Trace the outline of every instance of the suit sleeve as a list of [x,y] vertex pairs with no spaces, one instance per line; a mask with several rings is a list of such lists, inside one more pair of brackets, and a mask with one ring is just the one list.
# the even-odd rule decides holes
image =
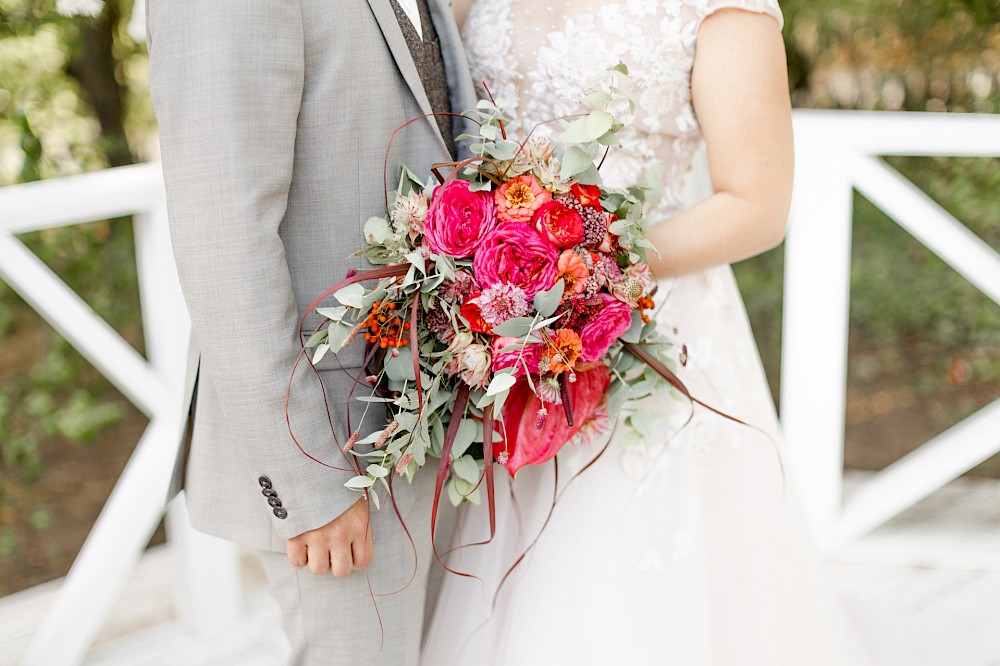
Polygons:
[[[248,468],[247,484],[272,487],[281,506],[273,508],[263,494],[258,509],[271,515],[276,532],[285,539],[326,524],[357,501],[358,494],[342,487],[352,473],[330,469],[306,458],[289,437],[284,408],[286,385],[299,348],[297,333],[298,317],[285,250],[278,232],[284,218],[292,179],[298,115],[304,82],[304,30],[298,0],[149,0],[150,82],[159,128],[172,243],[180,280],[202,354],[202,370],[211,372],[228,426],[241,445]],[[349,464],[334,443],[319,383],[304,359],[295,378],[290,409],[297,438],[313,456],[343,468]]]

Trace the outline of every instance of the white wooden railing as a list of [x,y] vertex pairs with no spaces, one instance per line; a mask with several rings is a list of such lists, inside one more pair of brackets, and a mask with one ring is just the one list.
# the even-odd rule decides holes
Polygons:
[[[162,500],[172,468],[174,445],[180,434],[181,396],[189,325],[174,273],[159,166],[151,164],[0,189],[0,278],[8,283],[151,419],[149,424],[23,661],[32,665],[80,663],[163,514]],[[879,155],[1000,156],[1000,118],[966,115],[796,111],[796,184],[786,251],[782,378],[782,417],[796,474],[818,539],[831,549],[854,541],[1000,449],[1000,400],[986,407],[879,474],[842,506],[842,494],[852,189],[856,189],[989,296],[1000,304],[1000,256],[930,199],[879,159]],[[15,237],[18,233],[134,214],[147,359],[141,357]],[[209,639],[216,631],[240,619],[240,585],[236,546],[195,532],[188,528],[182,498],[168,511],[168,539],[181,563],[176,589],[179,615],[192,632]]]
[[[181,436],[182,394],[190,324],[177,282],[169,240],[161,170],[155,163],[0,189],[0,276],[150,419],[148,425],[25,656],[23,664],[45,666],[80,663],[161,520],[177,442]],[[147,358],[143,358],[15,237],[19,233],[64,226],[133,214],[143,327]],[[182,575],[176,587],[178,612],[193,633],[206,635],[237,619],[240,591],[236,546],[195,532],[188,526],[182,501],[173,503],[167,517],[169,538],[178,557]]]
[[1000,255],[878,156],[1000,156],[1000,116],[913,113],[802,111],[795,113],[796,166],[794,196],[785,251],[783,339],[781,373],[781,415],[797,476],[817,538],[830,549],[856,540],[1000,450],[1000,398],[874,476],[846,502],[842,502],[843,463],[853,189],[859,192],[990,298],[1000,305]]

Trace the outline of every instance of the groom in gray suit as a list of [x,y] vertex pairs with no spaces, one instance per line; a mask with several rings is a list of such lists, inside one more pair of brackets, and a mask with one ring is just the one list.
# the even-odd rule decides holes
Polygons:
[[[160,129],[162,159],[174,253],[200,359],[190,447],[180,447],[174,492],[183,484],[194,527],[258,550],[281,609],[295,664],[371,663],[416,664],[431,555],[429,517],[434,474],[419,474],[412,484],[394,483],[396,501],[414,542],[413,547],[391,507],[370,513],[358,494],[342,487],[352,472],[331,469],[304,456],[290,437],[285,412],[286,386],[299,349],[297,323],[311,299],[366,261],[349,256],[363,245],[362,222],[386,211],[382,180],[386,146],[394,129],[418,115],[471,108],[475,99],[449,0],[147,0],[151,88]],[[288,414],[299,444],[313,457],[338,468],[348,466],[340,447],[360,422],[363,435],[384,425],[371,415],[361,422],[363,403],[347,399],[363,361],[363,348],[354,345],[339,356],[345,372],[331,356],[316,366],[326,388],[332,423],[315,373],[302,366],[292,382]],[[414,123],[398,136],[388,160],[390,180],[400,162],[425,175],[433,163],[450,160],[460,121],[431,117]],[[382,619],[378,618],[364,571],[366,566]],[[307,330],[319,323],[312,314]]]

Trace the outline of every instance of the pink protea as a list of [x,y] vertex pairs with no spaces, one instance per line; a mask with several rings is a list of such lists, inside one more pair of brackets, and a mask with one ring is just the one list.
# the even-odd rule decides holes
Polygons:
[[494,196],[497,207],[499,219],[503,221],[514,221],[529,224],[540,207],[552,200],[551,194],[541,186],[532,174],[524,174],[516,177],[504,183],[495,191]]

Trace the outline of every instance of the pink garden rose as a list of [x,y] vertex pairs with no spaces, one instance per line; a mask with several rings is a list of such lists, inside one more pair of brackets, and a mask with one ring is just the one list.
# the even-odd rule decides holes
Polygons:
[[490,192],[471,192],[467,181],[455,180],[446,185],[436,188],[427,215],[424,232],[429,247],[435,253],[457,258],[466,258],[474,254],[485,236],[494,229],[497,223],[497,212]]
[[555,282],[557,273],[558,251],[532,227],[518,222],[500,222],[495,229],[484,238],[474,257],[473,266],[475,279],[484,290],[496,284],[504,282],[520,287],[529,301],[539,292],[549,289]]
[[500,349],[522,343],[522,339],[511,337],[496,337],[492,342],[493,362],[492,368],[494,373],[505,368],[516,367],[514,375],[519,377],[525,374],[525,364],[531,373],[537,374],[539,361],[543,345],[537,343],[525,345],[523,349],[501,352]]
[[632,308],[609,294],[601,292],[597,297],[601,302],[597,313],[592,320],[585,325],[580,332],[580,336],[583,346],[582,360],[586,362],[599,360],[616,340],[620,338],[631,325],[631,314]]
[[525,174],[516,177],[502,184],[495,192],[495,201],[498,208],[499,219],[506,221],[517,221],[527,224],[531,222],[537,210],[551,200],[551,194],[541,186],[531,174]]

